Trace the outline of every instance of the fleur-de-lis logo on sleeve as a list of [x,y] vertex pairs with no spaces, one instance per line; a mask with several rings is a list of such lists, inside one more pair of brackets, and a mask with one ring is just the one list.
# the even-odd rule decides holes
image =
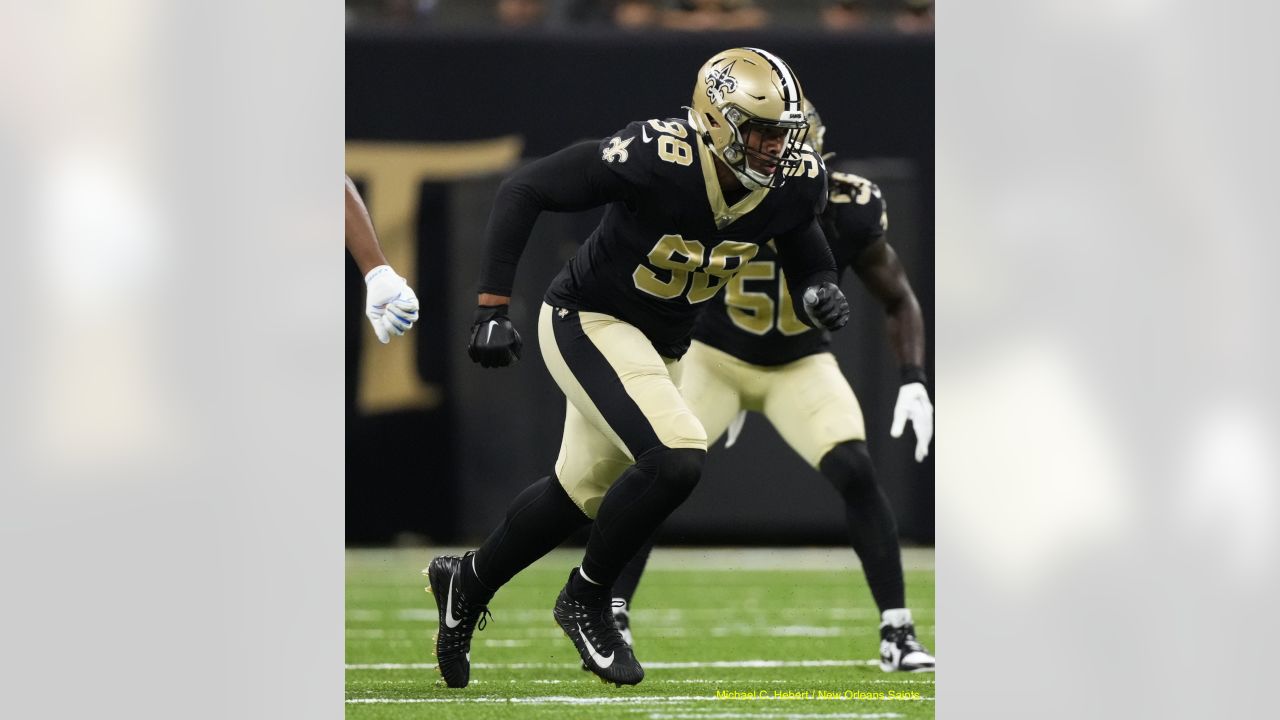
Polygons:
[[624,163],[629,159],[629,154],[626,148],[635,138],[629,138],[624,141],[617,137],[611,138],[609,146],[605,148],[602,154],[602,159],[606,162],[612,163],[615,162]]

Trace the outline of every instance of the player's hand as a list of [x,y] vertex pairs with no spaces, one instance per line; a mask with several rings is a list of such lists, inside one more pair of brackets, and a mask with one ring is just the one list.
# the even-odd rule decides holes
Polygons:
[[483,367],[505,367],[519,359],[523,341],[507,316],[508,305],[498,306],[481,306],[477,308],[468,346],[469,358]]
[[830,282],[824,282],[820,284],[808,287],[803,296],[804,307],[809,317],[816,326],[829,330],[836,330],[843,327],[848,321],[850,310],[848,301],[838,286]]
[[915,460],[921,463],[929,452],[929,447],[933,433],[933,408],[925,385],[919,382],[912,382],[901,386],[894,412],[890,433],[893,438],[900,438],[904,432],[906,423],[911,421],[916,437]]
[[418,318],[419,304],[416,295],[408,285],[406,280],[395,273],[389,265],[381,265],[372,269],[365,277],[367,289],[366,308],[365,312],[380,342],[388,344],[391,335],[403,335]]

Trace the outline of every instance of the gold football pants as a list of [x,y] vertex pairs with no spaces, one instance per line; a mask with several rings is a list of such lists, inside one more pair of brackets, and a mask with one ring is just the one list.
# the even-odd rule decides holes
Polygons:
[[546,367],[568,399],[561,447],[555,467],[556,475],[565,490],[587,516],[594,518],[604,495],[623,471],[645,452],[655,447],[707,449],[707,434],[679,391],[681,363],[660,356],[640,330],[622,320],[605,314],[556,309],[544,303],[539,318],[539,342]]
[[753,365],[708,345],[695,341],[681,362],[683,378],[682,393],[685,401],[705,428],[710,446],[722,435],[740,410],[762,413],[791,447],[815,469],[824,455],[841,442],[865,439],[864,419],[856,397],[831,352],[818,353],[778,366]]

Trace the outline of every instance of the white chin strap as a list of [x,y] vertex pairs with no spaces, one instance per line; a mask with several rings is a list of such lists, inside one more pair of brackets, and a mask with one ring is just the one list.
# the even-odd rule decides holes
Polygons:
[[773,178],[769,176],[764,176],[758,175],[747,165],[744,170],[740,175],[751,179],[751,183],[747,184],[750,189],[768,188],[772,186]]
[[737,168],[734,163],[729,162],[726,158],[721,158],[748,190],[755,190],[769,187],[771,184],[771,178],[758,175],[749,168],[749,162],[745,157],[745,152],[743,152],[742,169]]
[[749,173],[739,171],[735,168],[731,168],[739,179],[748,190],[753,190],[762,189],[767,187],[771,184],[767,182],[762,182]]

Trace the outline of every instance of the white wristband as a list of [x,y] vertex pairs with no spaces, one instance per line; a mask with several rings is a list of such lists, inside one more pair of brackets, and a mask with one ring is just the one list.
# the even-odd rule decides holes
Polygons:
[[377,266],[369,271],[364,278],[367,286],[374,277],[383,273],[392,271],[391,266],[385,264]]

